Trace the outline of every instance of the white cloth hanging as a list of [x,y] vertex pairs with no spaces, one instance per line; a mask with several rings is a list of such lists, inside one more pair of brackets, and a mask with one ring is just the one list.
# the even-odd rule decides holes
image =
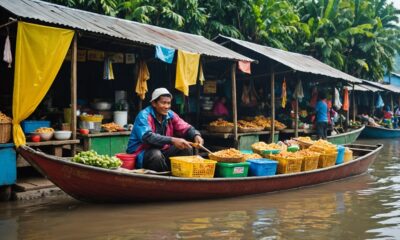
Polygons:
[[301,102],[304,97],[304,94],[301,79],[297,84],[295,89],[293,95],[294,98],[299,100]]
[[342,104],[340,100],[340,96],[339,92],[337,88],[335,88],[335,93],[334,106],[336,109],[340,109],[342,106]]
[[11,68],[12,59],[11,46],[9,36],[7,35],[4,48],[3,60],[8,63],[8,68]]

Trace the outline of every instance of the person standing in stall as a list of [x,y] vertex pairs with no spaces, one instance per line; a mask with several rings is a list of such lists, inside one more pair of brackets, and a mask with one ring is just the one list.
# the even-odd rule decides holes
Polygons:
[[329,111],[327,102],[326,101],[326,96],[325,92],[321,91],[318,95],[318,101],[315,107],[316,117],[316,125],[317,135],[319,139],[325,139],[327,138],[328,120],[328,111]]
[[193,155],[192,146],[188,140],[193,141],[202,145],[204,142],[199,132],[192,126],[179,117],[176,113],[171,110],[170,111],[172,96],[166,88],[158,88],[153,91],[151,99],[151,105],[140,111],[135,120],[133,129],[128,142],[127,153],[133,154],[137,155],[136,163],[138,168],[143,168],[161,172],[170,170],[170,162],[169,157],[174,156],[184,156]]

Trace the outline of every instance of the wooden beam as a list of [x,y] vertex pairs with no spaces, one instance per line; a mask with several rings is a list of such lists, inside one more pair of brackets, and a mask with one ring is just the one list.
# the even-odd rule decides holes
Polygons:
[[[77,33],[76,31],[73,38],[72,48],[71,67],[71,77],[70,81],[71,89],[71,126],[70,126],[72,133],[72,139],[75,140],[77,136],[77,36],[78,38]],[[75,155],[76,150],[76,146],[72,144],[71,149],[71,155]]]
[[274,141],[275,129],[275,90],[274,92],[275,84],[275,75],[274,71],[272,71],[271,78],[271,143],[275,142]]
[[355,84],[353,84],[352,87],[352,103],[353,116],[352,118],[354,123],[356,119],[356,111],[355,96],[356,98],[355,93]]
[[299,123],[299,101],[297,97],[295,100],[295,127],[294,131],[295,130],[294,134],[297,139],[299,131],[298,125]]
[[232,90],[232,110],[233,114],[234,132],[234,142],[235,148],[238,147],[238,134],[237,115],[237,100],[236,77],[236,63],[233,63],[231,67],[231,72]]
[[391,98],[391,110],[394,114],[394,104],[393,97],[393,93],[390,94]]

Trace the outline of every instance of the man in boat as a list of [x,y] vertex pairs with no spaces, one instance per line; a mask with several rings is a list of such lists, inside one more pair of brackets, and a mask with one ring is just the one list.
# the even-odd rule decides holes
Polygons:
[[170,170],[170,156],[182,156],[193,155],[192,146],[188,140],[201,144],[204,142],[199,132],[192,126],[179,117],[176,113],[170,110],[172,97],[171,93],[166,88],[158,88],[153,91],[151,99],[151,105],[139,112],[135,120],[133,129],[128,142],[127,153],[129,153],[137,155],[136,163],[138,168],[143,168],[161,172]]
[[316,117],[316,127],[317,135],[319,139],[325,139],[327,138],[328,118],[328,111],[329,111],[327,102],[326,101],[326,96],[325,92],[321,91],[318,95],[318,101],[315,107]]

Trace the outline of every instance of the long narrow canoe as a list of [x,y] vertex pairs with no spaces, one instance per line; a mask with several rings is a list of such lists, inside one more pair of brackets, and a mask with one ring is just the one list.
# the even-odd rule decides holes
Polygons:
[[362,127],[343,133],[331,136],[328,136],[327,139],[328,141],[334,144],[350,144],[355,142],[360,135],[363,130],[364,130],[365,126],[363,125]]
[[132,173],[124,171],[104,169],[72,162],[68,159],[45,154],[26,146],[22,146],[18,148],[19,153],[42,174],[68,194],[79,200],[97,202],[135,202],[209,199],[239,196],[272,192],[297,188],[333,181],[365,173],[374,161],[383,145],[349,145],[356,159],[346,163],[325,168],[304,172],[261,177],[225,178],[186,178]]
[[368,138],[399,138],[400,136],[400,129],[392,129],[381,127],[366,126],[364,130],[362,131],[361,136],[361,137]]

